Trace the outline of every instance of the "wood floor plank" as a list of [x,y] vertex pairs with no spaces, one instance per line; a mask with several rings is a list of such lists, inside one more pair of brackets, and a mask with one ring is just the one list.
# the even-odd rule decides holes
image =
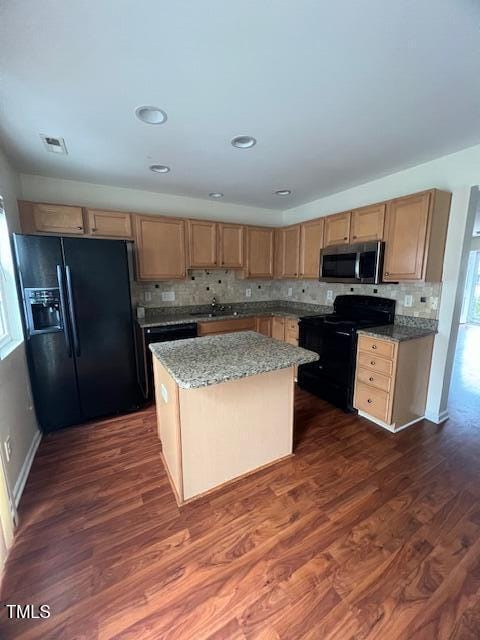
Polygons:
[[439,427],[425,421],[399,434],[389,434],[356,415],[345,414],[305,392],[296,391],[295,456],[181,508],[177,506],[161,462],[154,408],[52,434],[42,440],[20,507],[20,523],[2,582],[2,601],[52,605],[52,617],[45,620],[7,620],[4,607],[0,612],[0,638],[7,640],[301,640],[412,640],[434,639],[471,640],[480,638],[480,428],[453,420]]

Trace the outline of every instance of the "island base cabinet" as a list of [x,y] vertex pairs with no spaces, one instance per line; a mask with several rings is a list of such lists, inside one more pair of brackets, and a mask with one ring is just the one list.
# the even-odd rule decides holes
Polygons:
[[163,460],[178,503],[180,505],[292,454],[293,442],[293,367],[196,389],[180,389],[157,360],[154,365],[158,425],[163,451]]

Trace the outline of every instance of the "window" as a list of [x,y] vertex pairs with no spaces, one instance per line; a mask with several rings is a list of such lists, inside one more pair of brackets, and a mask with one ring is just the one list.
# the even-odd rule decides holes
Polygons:
[[5,212],[3,208],[3,202],[0,197],[0,359],[4,358],[20,344],[23,339],[13,265],[9,236]]

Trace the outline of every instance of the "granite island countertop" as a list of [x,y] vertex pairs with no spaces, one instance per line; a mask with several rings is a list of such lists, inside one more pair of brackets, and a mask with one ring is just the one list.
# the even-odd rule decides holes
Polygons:
[[357,335],[363,335],[375,338],[397,342],[416,339],[431,335],[434,335],[438,332],[432,329],[396,324],[380,326],[357,330]]
[[260,316],[284,316],[296,319],[304,316],[315,315],[324,315],[333,312],[333,307],[328,307],[321,305],[303,305],[261,304],[246,308],[239,304],[224,305],[224,312],[220,307],[214,315],[205,310],[196,311],[194,306],[190,309],[182,307],[174,308],[170,311],[164,310],[159,313],[148,313],[145,318],[136,320],[141,327],[146,328],[196,322],[204,322],[218,320],[228,320],[238,318],[244,318]]
[[186,339],[171,342],[153,343],[148,346],[153,354],[161,363],[180,387],[184,389],[193,389],[225,382],[316,361],[320,358],[316,353],[264,336],[253,331],[246,331],[220,335]]

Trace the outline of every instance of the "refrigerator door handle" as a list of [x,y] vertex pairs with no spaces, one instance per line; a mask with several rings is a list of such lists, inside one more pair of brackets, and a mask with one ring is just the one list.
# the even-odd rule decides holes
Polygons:
[[59,288],[61,311],[62,315],[63,329],[67,352],[69,358],[73,357],[72,356],[72,349],[69,332],[68,323],[67,307],[65,298],[65,294],[63,274],[62,265],[56,265],[57,277]]
[[69,304],[70,320],[73,336],[73,341],[75,354],[78,358],[81,354],[76,317],[74,298],[73,296],[72,281],[70,268],[67,264],[65,267],[66,273],[66,279],[68,300]]

